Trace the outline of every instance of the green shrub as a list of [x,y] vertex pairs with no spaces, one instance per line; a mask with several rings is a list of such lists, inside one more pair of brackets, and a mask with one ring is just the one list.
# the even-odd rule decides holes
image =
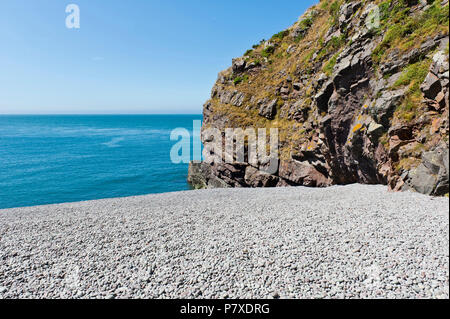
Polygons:
[[420,93],[420,87],[421,83],[425,80],[425,78],[428,73],[431,62],[431,60],[427,59],[426,60],[420,61],[416,63],[412,64],[405,68],[403,72],[399,78],[394,84],[394,88],[410,85],[410,93]]
[[294,40],[297,44],[298,43],[302,40],[304,39],[305,35],[302,33],[301,33],[295,37]]
[[344,34],[339,37],[334,37],[328,42],[326,46],[322,47],[322,48],[318,53],[316,59],[316,60],[320,61],[324,58],[323,57],[334,53],[342,48],[345,44],[345,36]]
[[336,65],[337,59],[339,55],[339,53],[337,53],[327,62],[323,68],[324,73],[326,73],[329,77],[332,73],[335,65]]
[[313,21],[313,16],[308,16],[310,17],[306,17],[299,22],[299,27],[301,30],[305,30],[309,28],[313,25],[314,19]]
[[390,14],[391,0],[390,0],[382,2],[379,6],[378,6],[380,14],[380,22],[384,22],[385,21],[389,18]]
[[383,28],[388,25],[386,32],[382,41],[373,52],[372,56],[373,60],[377,63],[381,62],[390,48],[397,47],[404,51],[409,49],[426,38],[435,34],[444,26],[449,26],[448,9],[448,5],[442,7],[439,0],[434,1],[430,7],[424,12],[415,16],[410,14],[410,10],[404,0],[400,0],[392,7],[391,1],[386,1],[380,4],[380,9]]
[[234,85],[237,85],[243,82],[247,82],[248,80],[248,75],[246,74],[242,76],[243,77],[239,76],[235,77],[233,81]]
[[335,25],[338,23],[340,7],[340,1],[335,1],[330,5],[328,10],[331,17],[331,25]]
[[332,38],[327,44],[327,48],[332,50],[336,50],[341,48],[345,43],[345,35],[341,35],[340,37],[335,37],[337,36],[332,37]]
[[405,68],[399,79],[395,82],[393,86],[396,87],[410,85],[400,106],[395,110],[396,117],[404,121],[409,122],[421,115],[420,109],[422,97],[422,93],[420,89],[420,86],[428,73],[429,67],[432,61],[427,59],[410,65]]
[[253,62],[256,66],[260,66],[261,65],[261,61],[258,59],[254,60]]
[[320,8],[323,10],[328,10],[328,9],[330,2],[328,1],[320,1]]
[[271,40],[281,40],[287,36],[289,35],[289,31],[287,30],[283,31],[282,31],[272,36]]
[[253,52],[253,51],[254,50],[251,49],[247,50],[244,54],[244,56],[251,56]]
[[233,81],[234,85],[236,85],[240,84],[243,80],[243,78],[241,77],[235,77]]
[[275,47],[273,46],[268,46],[268,47],[263,50],[262,50],[261,54],[262,56],[267,58],[268,57],[271,55],[275,52]]
[[449,11],[448,5],[447,5],[443,7],[440,5],[440,1],[435,0],[433,3],[425,12],[422,21],[423,19],[425,23],[429,22],[427,23],[439,24],[448,26],[449,24]]

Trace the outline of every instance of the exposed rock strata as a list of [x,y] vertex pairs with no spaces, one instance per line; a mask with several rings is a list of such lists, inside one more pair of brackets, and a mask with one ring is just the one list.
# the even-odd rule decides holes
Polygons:
[[[442,14],[448,11],[448,1],[422,2],[393,0],[380,3],[381,25],[376,29],[367,24],[375,4],[359,1],[323,1],[306,12],[294,26],[257,45],[242,58],[233,59],[232,67],[220,73],[212,91],[211,98],[204,106],[204,128],[273,127],[280,129],[280,160],[277,172],[271,175],[264,173],[263,167],[245,162],[236,164],[214,163],[191,163],[189,180],[197,187],[265,187],[299,185],[318,187],[351,183],[386,184],[393,190],[411,190],[432,195],[443,195],[449,192],[448,146],[449,106],[448,16],[443,19]],[[397,29],[409,24],[413,25],[398,40],[391,40]],[[432,29],[421,29],[425,23],[437,23]]]

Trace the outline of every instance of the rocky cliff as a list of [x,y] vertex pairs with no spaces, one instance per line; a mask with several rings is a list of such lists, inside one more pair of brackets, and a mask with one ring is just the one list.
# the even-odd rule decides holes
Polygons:
[[268,174],[259,166],[245,162],[233,163],[191,163],[188,180],[196,187],[264,187],[298,185],[317,187],[349,183],[387,184],[391,190],[411,190],[432,195],[443,195],[449,193],[449,59],[449,11],[448,1],[402,0],[372,1],[337,1],[323,1],[306,11],[293,26],[255,45],[240,58],[233,59],[231,68],[221,72],[204,107],[203,128],[266,127],[279,128],[279,166],[276,173]]

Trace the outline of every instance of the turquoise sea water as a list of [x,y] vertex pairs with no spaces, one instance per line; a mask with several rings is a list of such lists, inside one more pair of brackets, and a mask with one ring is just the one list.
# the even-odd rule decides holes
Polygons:
[[184,190],[190,189],[186,181],[188,164],[173,164],[170,159],[170,149],[176,142],[170,140],[170,133],[174,128],[183,127],[192,132],[193,120],[202,120],[201,115],[152,115],[38,116],[0,116],[0,208],[6,208],[128,196]]

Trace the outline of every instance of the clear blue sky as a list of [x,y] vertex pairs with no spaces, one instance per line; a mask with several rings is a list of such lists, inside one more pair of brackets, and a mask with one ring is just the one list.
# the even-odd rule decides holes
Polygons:
[[[24,114],[47,113],[55,114],[114,113],[201,113],[202,105],[207,99],[219,71],[230,66],[232,57],[240,56],[254,44],[290,26],[306,9],[318,1],[234,0],[163,0],[0,0],[0,114]],[[65,28],[65,8],[70,3],[78,4],[81,12],[81,28],[77,30]]]

